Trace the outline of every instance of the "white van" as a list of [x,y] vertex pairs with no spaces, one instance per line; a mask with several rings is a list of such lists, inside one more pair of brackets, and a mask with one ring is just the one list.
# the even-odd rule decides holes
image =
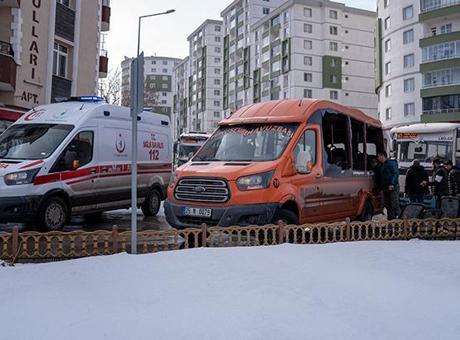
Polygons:
[[[0,223],[12,222],[29,223],[34,222],[46,230],[60,230],[72,215],[88,215],[110,210],[130,207],[131,187],[131,120],[129,108],[105,104],[93,97],[86,98],[80,97],[73,101],[37,107],[27,113],[5,131],[0,137]],[[157,214],[162,200],[166,199],[166,191],[172,171],[172,146],[170,122],[168,116],[147,112],[139,114],[138,129],[138,203],[145,215],[152,216]]]

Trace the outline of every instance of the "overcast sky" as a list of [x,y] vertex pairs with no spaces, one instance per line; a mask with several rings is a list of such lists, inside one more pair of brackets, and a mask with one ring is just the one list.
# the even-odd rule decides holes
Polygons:
[[[144,50],[146,55],[153,55],[184,58],[188,53],[187,36],[192,32],[206,19],[220,19],[220,12],[233,1],[231,0],[170,0],[166,1],[152,0],[111,0],[111,26],[106,41],[106,47],[109,53],[109,68],[117,68],[125,56],[135,56],[137,48],[137,21],[139,16],[165,11],[169,9],[176,9],[175,13],[167,15],[143,19],[141,39],[141,50]],[[375,11],[376,5],[376,0],[338,0],[347,5]]]

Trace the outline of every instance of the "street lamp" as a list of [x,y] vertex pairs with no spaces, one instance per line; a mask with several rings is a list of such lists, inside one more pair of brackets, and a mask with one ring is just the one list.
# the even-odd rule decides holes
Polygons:
[[[137,105],[132,105],[132,151],[131,174],[131,211],[131,254],[137,254],[137,149],[137,137],[138,133],[137,128],[138,115],[144,108]],[[143,65],[139,65],[140,47],[141,25],[142,19],[150,17],[170,14],[176,11],[173,8],[164,12],[140,16],[138,20],[138,32],[137,59],[136,68]],[[139,90],[139,80],[143,83],[144,79],[140,79],[136,76],[137,83],[130,85]],[[138,100],[139,94],[132,100],[133,103]],[[139,74],[138,69],[135,74]]]

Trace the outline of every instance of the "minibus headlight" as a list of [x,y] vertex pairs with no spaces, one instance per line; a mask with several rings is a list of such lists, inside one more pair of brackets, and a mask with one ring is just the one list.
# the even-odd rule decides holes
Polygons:
[[28,184],[32,183],[40,168],[36,168],[38,169],[26,170],[24,171],[7,174],[4,178],[5,184],[9,186],[16,185],[21,185]]
[[270,183],[273,172],[265,172],[267,173],[258,174],[249,176],[241,177],[236,182],[239,189],[239,190],[243,191],[254,190],[264,189],[268,188]]

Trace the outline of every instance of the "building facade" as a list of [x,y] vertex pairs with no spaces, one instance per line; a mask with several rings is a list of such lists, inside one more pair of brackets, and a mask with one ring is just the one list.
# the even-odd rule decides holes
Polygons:
[[191,130],[186,128],[191,126],[189,111],[188,98],[189,100],[189,85],[188,85],[190,73],[190,61],[189,57],[186,57],[175,67],[174,72],[175,81],[174,100],[174,113],[175,135],[178,136],[183,133]]
[[252,98],[246,98],[255,102],[288,98],[311,98],[326,99],[339,102],[344,105],[360,109],[373,116],[377,116],[377,99],[374,86],[374,28],[376,17],[375,12],[352,8],[340,3],[329,1],[299,0],[289,0],[252,26],[254,41],[254,56],[252,66]]
[[[157,113],[161,113],[166,114],[171,117],[173,111],[175,82],[174,75],[174,69],[181,61],[180,59],[165,57],[150,56],[144,58],[144,109],[151,110]],[[121,64],[122,74],[122,90],[121,99],[122,105],[126,106],[130,106],[130,72],[132,59],[125,57]]]
[[108,60],[107,52],[100,50],[101,35],[109,30],[110,22],[110,0],[85,1],[81,0],[32,0],[28,1],[10,0],[0,0],[0,107],[25,111],[35,106],[54,102],[59,99],[82,95],[96,95],[99,77],[107,76]]
[[254,51],[254,38],[251,31],[251,26],[257,21],[270,13],[281,5],[286,0],[235,0],[220,13],[223,20],[223,30],[224,34],[223,43],[223,108],[226,114],[242,106],[252,102],[252,67]]
[[376,40],[377,44],[376,53],[376,86],[379,97],[379,107],[380,117],[386,128],[418,122],[460,122],[460,0],[378,0],[378,20],[376,28]]

